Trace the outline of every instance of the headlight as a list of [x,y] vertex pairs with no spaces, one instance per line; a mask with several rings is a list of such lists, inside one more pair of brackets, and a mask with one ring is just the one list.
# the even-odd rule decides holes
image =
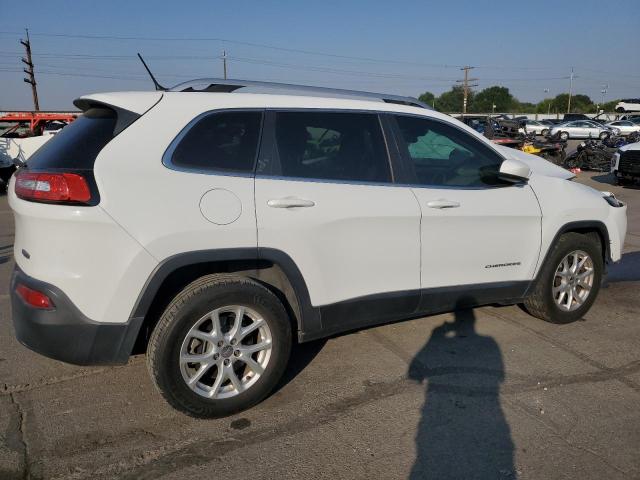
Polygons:
[[604,191],[600,193],[602,193],[605,200],[611,206],[617,208],[624,206],[624,203],[619,201],[612,192],[604,192]]

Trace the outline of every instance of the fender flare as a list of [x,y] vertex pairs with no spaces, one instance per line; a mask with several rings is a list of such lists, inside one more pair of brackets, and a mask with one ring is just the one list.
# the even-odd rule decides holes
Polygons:
[[559,228],[546,251],[543,260],[538,264],[535,281],[537,281],[541,273],[543,267],[548,260],[550,254],[553,247],[558,241],[560,236],[567,232],[587,229],[596,230],[601,236],[603,243],[603,257],[605,264],[610,261],[610,239],[607,227],[602,221],[592,220],[587,220],[583,221],[575,221],[564,224]]
[[299,308],[300,318],[296,318],[298,325],[298,337],[302,338],[302,332],[316,332],[322,329],[319,309],[312,306],[307,285],[298,267],[291,257],[282,251],[270,248],[240,248],[202,250],[180,253],[167,258],[158,264],[148,278],[140,293],[128,321],[136,321],[140,325],[149,311],[153,301],[161,286],[170,274],[182,267],[203,263],[233,261],[268,261],[282,269],[293,289]]

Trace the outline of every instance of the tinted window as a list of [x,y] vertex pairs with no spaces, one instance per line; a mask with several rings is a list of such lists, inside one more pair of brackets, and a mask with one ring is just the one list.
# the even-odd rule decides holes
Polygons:
[[202,118],[193,125],[179,141],[172,154],[171,162],[174,166],[188,169],[230,172],[252,172],[257,152],[260,135],[262,112],[223,112],[210,114]]
[[97,156],[102,149],[114,136],[114,130],[118,119],[115,111],[105,108],[94,108],[88,110],[76,120],[63,128],[50,140],[41,147],[29,158],[27,162],[30,169],[59,169],[92,170]]
[[416,117],[396,116],[404,144],[400,145],[406,156],[412,161],[418,185],[472,187],[505,184],[496,177],[503,159],[489,147],[462,130],[442,122]]
[[282,176],[290,177],[351,181],[380,182],[390,182],[391,178],[387,155],[379,121],[377,114],[356,113],[311,112],[279,112],[275,114],[276,122],[276,141]]

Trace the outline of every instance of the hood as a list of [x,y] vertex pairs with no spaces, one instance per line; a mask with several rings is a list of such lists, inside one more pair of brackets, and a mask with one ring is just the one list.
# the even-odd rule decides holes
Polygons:
[[636,142],[636,143],[627,144],[619,148],[620,151],[624,151],[631,150],[635,151],[636,150],[640,150],[640,142]]
[[532,174],[565,179],[569,179],[575,177],[575,175],[569,171],[556,165],[541,157],[523,152],[519,150],[507,147],[496,145],[496,147],[500,152],[504,156],[511,159],[520,161],[527,164],[531,170]]

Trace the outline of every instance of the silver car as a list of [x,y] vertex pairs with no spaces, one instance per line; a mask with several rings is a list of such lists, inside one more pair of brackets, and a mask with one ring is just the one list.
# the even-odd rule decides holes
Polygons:
[[560,132],[560,138],[564,140],[576,138],[598,138],[602,139],[611,134],[616,135],[620,133],[619,129],[610,127],[593,121],[585,120],[578,120],[556,125],[551,129],[550,134],[553,135]]

